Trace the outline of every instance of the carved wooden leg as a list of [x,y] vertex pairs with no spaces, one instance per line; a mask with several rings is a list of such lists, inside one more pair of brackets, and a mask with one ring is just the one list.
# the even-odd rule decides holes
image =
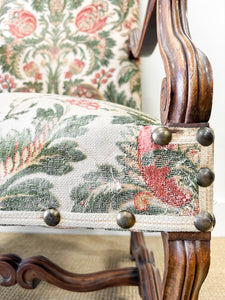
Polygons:
[[139,232],[131,232],[131,256],[135,259],[139,274],[139,292],[141,297],[145,300],[161,300],[161,281],[159,272],[155,265],[153,253],[148,251],[145,244],[143,233]]
[[210,263],[210,241],[211,235],[210,231],[205,233],[162,233],[164,249],[165,266],[163,284],[163,300],[194,300],[198,299],[198,295],[201,287],[207,275]]

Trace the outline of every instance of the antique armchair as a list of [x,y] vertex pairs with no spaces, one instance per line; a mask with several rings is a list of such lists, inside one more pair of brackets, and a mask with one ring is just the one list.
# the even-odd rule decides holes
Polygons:
[[[212,103],[212,73],[209,61],[203,53],[195,47],[190,37],[186,13],[187,7],[186,0],[149,0],[142,30],[138,29],[138,0],[77,0],[51,0],[47,1],[3,0],[0,4],[0,104],[0,226],[38,226],[40,233],[44,227],[61,228],[101,228],[111,230],[131,230],[131,256],[136,262],[136,268],[127,268],[103,271],[95,274],[81,275],[65,271],[45,257],[39,256],[22,259],[14,254],[0,254],[0,265],[1,285],[7,287],[17,283],[23,288],[34,289],[41,279],[66,290],[87,292],[112,286],[127,285],[138,285],[142,299],[197,299],[199,291],[208,271],[210,260],[210,232],[215,224],[212,207],[213,157],[213,133],[208,124]],[[161,122],[141,112],[139,57],[151,54],[158,41],[167,76],[162,81],[161,100]],[[165,256],[164,278],[162,282],[152,254],[146,249],[143,236],[144,231],[162,232]]]

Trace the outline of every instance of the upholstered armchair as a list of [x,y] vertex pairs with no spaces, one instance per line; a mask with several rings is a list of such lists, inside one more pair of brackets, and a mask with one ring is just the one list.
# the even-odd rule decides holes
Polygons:
[[[207,57],[195,47],[190,37],[186,13],[186,0],[149,0],[142,29],[138,30],[138,0],[39,0],[1,0],[0,5],[0,137],[0,226],[38,227],[40,234],[44,227],[61,228],[83,228],[131,231],[131,256],[136,262],[136,267],[102,271],[95,274],[81,275],[65,271],[45,257],[39,256],[22,259],[14,254],[0,254],[0,274],[3,278],[1,285],[6,287],[18,283],[21,287],[29,289],[36,288],[41,279],[66,290],[86,292],[119,285],[138,285],[142,299],[197,299],[199,291],[208,271],[210,259],[210,231],[214,228],[212,184],[214,179],[213,166],[213,133],[208,124],[212,103],[212,71]],[[141,94],[139,57],[151,54],[158,41],[166,73],[162,82],[161,99],[161,122],[141,112]],[[152,254],[146,249],[143,236],[143,231],[162,232],[165,255],[164,278],[162,282]]]

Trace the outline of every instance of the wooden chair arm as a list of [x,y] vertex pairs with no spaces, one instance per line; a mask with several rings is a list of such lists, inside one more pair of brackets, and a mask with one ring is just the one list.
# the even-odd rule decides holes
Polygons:
[[161,120],[163,124],[186,124],[203,123],[207,123],[210,117],[212,105],[213,85],[213,79],[211,66],[209,61],[205,54],[195,47],[191,39],[189,29],[187,17],[187,0],[157,0],[157,30],[159,46],[167,77],[163,80],[161,94]]
[[211,65],[206,55],[195,46],[191,39],[187,17],[187,0],[149,0],[148,3],[142,30],[135,29],[131,31],[129,42],[129,46],[131,54],[134,58],[150,55],[153,51],[158,41],[161,54],[163,60],[166,73],[166,78],[163,79],[161,93],[161,118],[162,124],[186,126],[200,126],[199,123],[207,124],[211,114],[213,90],[213,79]]
[[147,56],[151,54],[154,50],[157,43],[157,39],[156,18],[156,0],[148,0],[148,2],[142,29],[140,32],[139,29],[133,29],[130,34],[129,43],[129,47],[131,54],[134,58],[137,58],[143,56]]

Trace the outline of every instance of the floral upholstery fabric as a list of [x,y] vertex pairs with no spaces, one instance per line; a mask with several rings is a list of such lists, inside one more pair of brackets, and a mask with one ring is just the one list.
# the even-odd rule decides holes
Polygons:
[[137,109],[141,109],[140,86],[140,74],[138,62],[129,59],[127,43],[130,29],[138,27],[138,0],[125,0],[121,1],[113,0],[24,0],[1,0],[0,5],[0,92],[30,92],[62,94],[81,97],[105,100],[125,105]]
[[158,121],[138,111],[111,103],[97,100],[64,96],[23,93],[3,93],[1,97],[0,120],[0,225],[31,225],[46,226],[43,220],[43,212],[48,208],[58,208],[62,219],[56,227],[65,228],[84,227],[114,229],[119,229],[116,220],[117,212],[125,209],[135,214],[136,218],[135,230],[145,230],[194,231],[193,218],[201,210],[212,212],[212,186],[204,188],[197,186],[196,175],[199,169],[206,166],[212,169],[213,146],[204,147],[196,142],[196,128],[172,128],[172,140],[170,144],[162,147],[155,144],[151,137],[152,130],[160,125]]

